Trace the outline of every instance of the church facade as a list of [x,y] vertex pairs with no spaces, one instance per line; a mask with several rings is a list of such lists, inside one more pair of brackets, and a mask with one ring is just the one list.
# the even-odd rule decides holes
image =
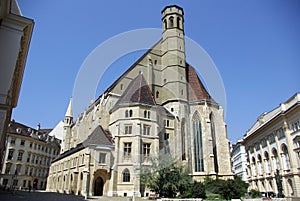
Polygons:
[[95,101],[73,122],[72,107],[71,100],[64,121],[64,136],[61,155],[52,162],[47,184],[47,191],[63,192],[81,195],[132,196],[134,192],[138,196],[146,196],[150,193],[140,182],[140,176],[141,168],[151,164],[151,158],[166,157],[170,156],[175,159],[178,164],[184,166],[194,180],[201,181],[207,176],[223,179],[232,178],[229,145],[222,107],[210,96],[198,76],[195,69],[186,62],[184,35],[184,14],[183,9],[177,6],[167,6],[162,11],[162,38],[130,67]]

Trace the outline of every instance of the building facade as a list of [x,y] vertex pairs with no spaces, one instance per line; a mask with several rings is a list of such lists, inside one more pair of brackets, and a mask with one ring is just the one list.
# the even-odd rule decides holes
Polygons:
[[30,42],[34,24],[33,20],[27,18],[22,15],[16,0],[0,0],[0,53],[0,93],[0,170],[2,167],[4,159],[3,154],[5,150],[6,130],[11,119],[12,109],[17,106],[21,85]]
[[28,189],[30,185],[34,189],[45,189],[51,161],[55,159],[59,155],[60,149],[60,143],[61,141],[56,138],[49,135],[50,129],[34,129],[17,122],[11,121],[8,127],[6,149],[4,153],[5,159],[3,167],[1,171],[0,183],[3,187],[7,188]]
[[273,110],[262,114],[255,123],[245,135],[243,144],[245,145],[248,156],[248,169],[249,175],[248,180],[250,185],[250,189],[256,189],[265,194],[272,193],[278,194],[281,188],[285,197],[300,197],[300,126],[300,93],[297,93],[288,100]]
[[233,174],[241,178],[242,180],[247,182],[248,177],[247,162],[247,153],[244,145],[242,144],[243,142],[244,141],[240,140],[235,144],[233,145],[231,154],[232,166]]
[[224,179],[232,177],[229,146],[224,119],[223,108],[208,94],[194,68],[188,64],[185,58],[184,26],[183,9],[177,6],[167,6],[162,11],[162,38],[130,67],[95,101],[73,122],[72,103],[71,100],[64,120],[64,131],[63,148],[61,156],[52,163],[48,180],[47,190],[86,195],[129,196],[134,194],[138,196],[146,196],[150,193],[140,182],[140,174],[142,167],[151,165],[150,158],[171,157],[179,164],[184,166],[194,180],[204,180],[205,176]]

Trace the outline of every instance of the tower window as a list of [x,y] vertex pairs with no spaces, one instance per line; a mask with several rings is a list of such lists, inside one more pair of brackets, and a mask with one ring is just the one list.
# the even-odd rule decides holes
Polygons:
[[125,117],[127,118],[129,116],[128,111],[127,109],[125,112]]
[[181,20],[178,16],[177,18],[177,27],[180,28],[180,22]]
[[154,64],[157,65],[157,60],[156,61],[155,59]]
[[165,18],[164,23],[164,29],[167,29],[167,22]]
[[125,134],[132,134],[132,126],[130,125],[126,125],[125,128]]
[[169,27],[172,28],[174,27],[174,17],[171,16],[169,19]]
[[143,135],[150,135],[150,126],[146,125],[144,125],[143,128]]
[[129,110],[129,117],[132,117],[133,113],[133,111],[131,110]]
[[159,91],[156,91],[156,98],[159,98]]
[[164,133],[164,139],[166,142],[169,138],[169,133]]
[[131,153],[132,143],[124,143],[124,156],[126,157],[130,157],[131,155]]
[[144,157],[149,157],[150,155],[150,148],[151,144],[149,143],[144,143],[143,146],[143,153]]

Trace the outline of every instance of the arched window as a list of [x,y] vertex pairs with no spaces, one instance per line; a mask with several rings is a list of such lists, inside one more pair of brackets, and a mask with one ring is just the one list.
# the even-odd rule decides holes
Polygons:
[[144,118],[147,118],[147,111],[145,109],[144,114]]
[[258,154],[257,157],[258,161],[257,159],[258,170],[258,174],[262,175],[263,174],[262,167],[262,158],[260,154]]
[[169,28],[173,28],[174,26],[174,17],[171,16],[169,19]]
[[129,116],[128,111],[127,109],[125,112],[125,117],[127,118]]
[[148,111],[148,119],[150,119],[150,111]]
[[290,160],[288,150],[286,145],[284,143],[281,147],[282,151],[282,155],[281,159],[282,157],[282,162],[284,170],[289,170],[290,168]]
[[195,172],[203,172],[204,170],[203,150],[202,133],[202,129],[200,119],[198,112],[194,112],[196,113],[193,116],[193,124],[194,142],[194,158]]
[[[181,125],[181,141],[182,145],[181,143],[182,148],[181,146],[182,150],[182,160],[186,160],[186,155],[185,148],[186,150],[185,138],[186,134],[185,136],[185,120],[183,117]],[[172,110],[174,108],[171,108],[171,112]]]
[[264,154],[264,161],[266,173],[269,174],[270,172],[270,166],[269,155],[267,151],[265,151]]
[[276,149],[274,147],[272,150],[272,162],[274,170],[275,172],[277,168],[278,169],[279,169],[278,154]]
[[155,60],[154,63],[154,65],[157,65],[157,60]]
[[167,27],[167,23],[166,18],[163,23],[164,24],[164,28],[166,31]]
[[217,147],[216,139],[215,128],[214,118],[212,112],[210,115],[211,131],[212,143],[213,147],[214,163],[215,172],[218,173],[218,162]]
[[132,117],[133,113],[133,111],[131,110],[129,110],[129,117]]
[[156,98],[159,98],[159,91],[156,91]]
[[82,181],[83,179],[83,173],[81,171],[80,178]]
[[177,28],[181,28],[180,25],[180,21],[181,21],[180,17],[177,17]]
[[127,168],[123,171],[122,176],[123,174],[123,182],[130,182],[130,173],[128,169]]

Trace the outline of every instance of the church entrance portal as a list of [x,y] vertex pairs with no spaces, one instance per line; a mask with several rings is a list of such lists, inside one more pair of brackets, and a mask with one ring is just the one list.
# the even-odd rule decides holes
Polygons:
[[97,177],[94,183],[94,196],[102,196],[103,194],[103,189],[104,183],[102,178],[101,177]]

